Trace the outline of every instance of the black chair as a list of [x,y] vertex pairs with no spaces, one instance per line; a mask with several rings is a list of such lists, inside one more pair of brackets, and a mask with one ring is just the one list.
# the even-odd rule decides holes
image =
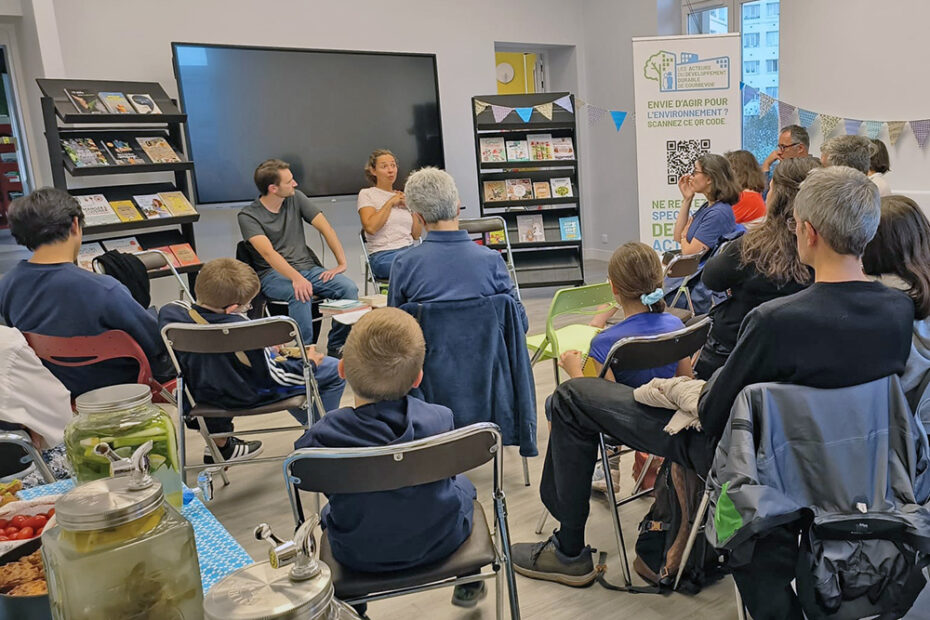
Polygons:
[[[451,556],[435,564],[389,573],[363,573],[350,570],[334,559],[327,535],[321,535],[320,559],[330,567],[336,597],[351,605],[439,588],[496,578],[497,618],[503,617],[503,592],[505,579],[509,595],[511,619],[520,619],[517,591],[511,562],[509,529],[505,499],[501,484],[502,472],[501,437],[496,424],[480,423],[417,441],[387,446],[360,448],[306,448],[295,451],[284,461],[284,478],[296,525],[300,526],[306,520],[299,491],[330,494],[345,493],[372,493],[431,483],[461,474],[493,461],[492,499],[494,508],[493,528],[489,528],[481,503],[475,502],[472,534]],[[489,564],[492,572],[480,571]]]
[[[663,281],[667,278],[682,278],[682,282],[672,300],[668,305],[668,312],[676,316],[685,322],[694,317],[695,312],[688,287],[689,280],[700,270],[703,253],[686,255],[675,254],[664,268]],[[674,307],[678,300],[683,294],[687,304],[687,309]]]

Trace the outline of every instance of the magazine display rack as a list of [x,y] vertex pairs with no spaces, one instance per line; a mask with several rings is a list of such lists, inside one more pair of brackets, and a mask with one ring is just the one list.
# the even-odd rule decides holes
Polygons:
[[[144,250],[179,244],[187,244],[197,250],[193,224],[201,215],[192,209],[186,214],[151,218],[134,197],[180,191],[189,201],[191,194],[188,173],[195,166],[183,153],[182,127],[187,118],[158,83],[117,81],[54,79],[36,79],[42,94],[41,100],[53,185],[77,197],[102,194],[110,204],[119,201],[130,201],[142,219],[101,223],[86,223],[83,231],[86,242],[98,242],[134,236]],[[98,156],[105,165],[88,165],[74,161],[65,149],[65,142],[89,139],[100,147]],[[149,174],[147,183],[134,176],[123,184],[103,184],[96,179],[83,180],[78,187],[72,187],[69,178]],[[180,161],[160,161],[155,150],[143,147],[139,138],[153,138],[154,143],[166,141]],[[125,149],[131,159],[119,163],[115,151],[104,145],[115,141],[133,146]],[[187,273],[192,289],[197,272],[202,266],[199,260],[194,264],[177,266],[178,273]],[[152,278],[171,276],[171,270],[149,273]],[[106,94],[114,95],[109,105],[119,111],[112,111],[107,107]],[[125,96],[120,104],[118,94]]]
[[[580,220],[580,195],[577,154],[578,144],[575,113],[556,105],[552,105],[552,118],[547,118],[533,107],[569,96],[574,110],[574,97],[567,93],[541,93],[521,95],[489,95],[472,97],[472,110],[476,101],[489,105],[473,117],[481,216],[502,216],[507,223],[519,287],[568,286],[584,284],[583,249]],[[532,109],[531,115],[526,123],[514,110],[496,123],[491,106]],[[496,249],[504,248],[490,232],[485,244]]]

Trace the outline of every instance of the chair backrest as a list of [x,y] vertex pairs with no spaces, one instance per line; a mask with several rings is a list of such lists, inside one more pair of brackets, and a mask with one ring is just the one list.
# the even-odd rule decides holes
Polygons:
[[546,323],[561,315],[581,312],[587,309],[593,309],[604,304],[615,302],[609,281],[596,284],[561,289],[556,292],[550,305]]
[[259,350],[267,347],[288,344],[296,340],[301,351],[304,351],[299,328],[296,322],[289,317],[275,316],[236,323],[206,324],[171,323],[161,328],[162,336],[173,359],[175,351],[202,354],[235,353],[241,351]]
[[489,217],[464,219],[459,219],[459,229],[464,230],[470,234],[482,234],[502,230],[506,231],[506,224],[504,219],[499,216],[493,216]]
[[[367,236],[363,227],[359,232],[359,237],[361,244],[361,248],[367,264],[369,261],[369,253],[367,249]],[[370,266],[369,271],[370,273]]]
[[691,356],[704,345],[711,326],[711,319],[706,316],[698,321],[679,330],[654,336],[640,336],[621,339],[611,347],[599,376],[604,377],[608,368],[616,375],[620,372],[659,368]]
[[699,270],[703,254],[699,254],[682,255],[678,255],[672,258],[672,259],[665,268],[664,277],[679,278],[687,278],[694,274]]
[[331,493],[364,493],[392,490],[439,481],[468,471],[498,457],[501,446],[501,436],[498,427],[491,423],[480,423],[412,442],[376,447],[350,448],[306,448],[295,451],[284,462],[284,478],[303,491]]
[[126,358],[135,360],[139,366],[139,375],[136,382],[147,385],[153,385],[152,374],[148,359],[139,345],[128,333],[121,330],[109,330],[98,335],[90,336],[59,337],[33,333],[23,333],[24,338],[40,359],[59,366],[70,367],[89,366],[106,360]]

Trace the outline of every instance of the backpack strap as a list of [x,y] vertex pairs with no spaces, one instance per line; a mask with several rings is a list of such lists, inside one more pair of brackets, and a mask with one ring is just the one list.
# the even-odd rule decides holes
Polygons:
[[[201,314],[192,307],[188,309],[189,315],[194,322],[198,324],[210,324]],[[251,368],[251,362],[243,351],[236,351],[235,355],[238,361],[244,365]]]
[[618,586],[607,581],[605,576],[607,569],[606,560],[607,554],[600,550],[596,567],[597,574],[595,579],[603,588],[613,591],[632,593],[657,594],[663,593],[661,586],[636,586],[630,585]]

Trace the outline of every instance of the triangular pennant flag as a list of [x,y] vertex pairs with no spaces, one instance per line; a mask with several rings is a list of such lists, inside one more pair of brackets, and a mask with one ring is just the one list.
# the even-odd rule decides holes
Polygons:
[[846,135],[858,135],[859,129],[862,123],[862,120],[852,119],[844,119],[844,127]]
[[889,121],[887,123],[889,134],[889,140],[891,145],[894,146],[900,137],[904,128],[906,124],[904,121]]
[[832,115],[820,114],[822,138],[826,139],[831,134],[839,122],[840,118]]
[[758,96],[758,91],[752,87],[748,85],[742,84],[742,102],[744,106],[748,105],[751,102]]
[[882,122],[869,120],[864,122],[866,130],[866,136],[871,139],[877,139],[879,135],[881,130]]
[[781,101],[778,102],[779,112],[779,119],[780,127],[785,127],[795,123],[796,108],[797,107]]
[[927,143],[928,137],[930,134],[930,119],[925,119],[921,120],[910,121],[910,125],[913,132],[921,149],[923,149]]
[[760,93],[760,98],[759,117],[765,116],[771,109],[776,102],[776,100],[770,96],[764,93]]
[[525,122],[528,122],[531,116],[533,111],[533,107],[520,107],[518,108],[514,108],[520,118]]
[[571,99],[571,95],[566,95],[554,101],[553,103],[561,107],[570,113],[574,113],[572,106]]
[[493,116],[496,123],[500,123],[513,109],[508,107],[493,105],[492,103],[491,107]]
[[800,124],[805,128],[809,128],[813,123],[817,117],[817,113],[812,111],[803,109],[798,109],[799,120]]
[[479,115],[487,108],[489,104],[478,100],[474,100],[474,108],[475,116]]
[[552,103],[547,103],[545,104],[541,104],[534,107],[538,112],[548,120],[552,120]]
[[621,128],[628,113],[624,111],[619,111],[611,110],[610,113],[614,123],[617,131],[619,131]]
[[600,108],[589,104],[587,107],[588,113],[588,120],[589,126],[593,126],[597,124],[603,117],[607,113],[607,109]]

